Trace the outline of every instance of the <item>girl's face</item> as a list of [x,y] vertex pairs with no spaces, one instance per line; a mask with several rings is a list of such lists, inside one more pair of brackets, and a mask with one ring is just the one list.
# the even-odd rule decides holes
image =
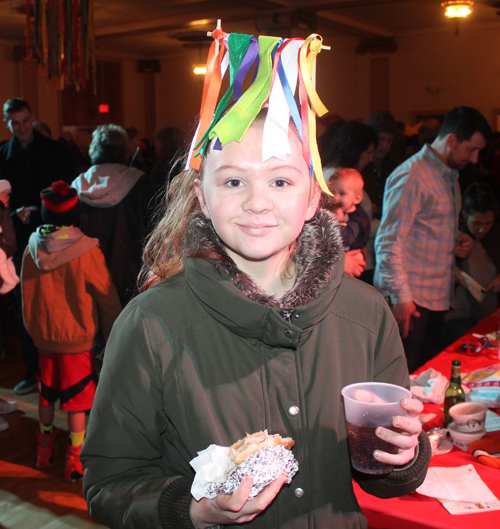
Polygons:
[[318,205],[321,191],[315,184],[311,198],[311,181],[308,168],[302,156],[302,145],[294,132],[289,132],[291,152],[284,160],[273,158],[262,162],[262,141],[263,125],[258,123],[251,126],[241,142],[230,142],[221,151],[211,150],[205,162],[202,182],[196,180],[195,188],[203,213],[211,220],[217,233],[225,245],[229,255],[240,268],[247,268],[250,263],[278,263],[287,254],[289,246],[297,239],[305,222],[313,217]]
[[481,212],[475,212],[472,214],[467,214],[464,210],[463,215],[466,220],[467,226],[471,234],[473,234],[475,238],[480,239],[484,238],[493,226],[495,219],[495,215],[493,211]]

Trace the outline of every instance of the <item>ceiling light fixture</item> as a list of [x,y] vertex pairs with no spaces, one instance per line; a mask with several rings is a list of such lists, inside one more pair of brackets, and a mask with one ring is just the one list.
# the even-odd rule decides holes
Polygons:
[[475,2],[468,0],[461,1],[455,0],[450,1],[446,1],[441,4],[445,9],[445,15],[449,18],[465,18],[470,15],[472,11],[471,7]]

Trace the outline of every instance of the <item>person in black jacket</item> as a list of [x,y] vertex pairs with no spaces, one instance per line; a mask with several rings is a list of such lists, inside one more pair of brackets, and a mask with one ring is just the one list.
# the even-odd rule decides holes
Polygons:
[[[22,256],[30,236],[42,222],[40,211],[40,192],[56,180],[72,181],[77,173],[77,162],[65,146],[45,136],[33,127],[33,116],[29,103],[21,98],[11,98],[3,106],[4,122],[12,134],[12,138],[0,147],[0,178],[10,181],[12,191],[10,199],[11,216],[16,235],[18,249],[13,259],[17,274],[20,274]],[[28,393],[36,389],[36,376],[38,372],[38,353],[24,327],[21,318],[20,324],[22,328],[22,356],[27,369],[26,377],[14,388],[16,393],[21,394]],[[21,300],[20,289],[18,286],[13,292],[21,315]]]
[[137,291],[137,279],[142,263],[142,246],[146,236],[152,204],[151,200],[155,191],[154,184],[151,178],[140,170],[126,165],[129,153],[129,141],[124,129],[116,125],[99,126],[94,132],[89,152],[92,164],[89,170],[76,178],[72,185],[77,190],[82,206],[82,218],[80,227],[85,234],[98,239],[123,308]]

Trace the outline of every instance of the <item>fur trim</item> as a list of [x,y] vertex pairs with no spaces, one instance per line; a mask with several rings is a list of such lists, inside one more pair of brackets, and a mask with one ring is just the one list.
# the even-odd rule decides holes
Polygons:
[[192,253],[196,254],[198,250],[209,249],[222,256],[220,260],[212,260],[218,269],[231,277],[235,285],[251,300],[263,305],[279,308],[292,308],[305,305],[314,300],[325,286],[330,282],[335,264],[340,258],[344,250],[338,221],[333,214],[323,209],[319,208],[314,218],[306,223],[298,239],[296,247],[292,257],[296,263],[297,276],[294,286],[280,299],[270,296],[254,282],[252,278],[237,268],[236,264],[227,254],[221,240],[215,231],[211,222],[201,211],[195,213],[191,221],[186,243]]

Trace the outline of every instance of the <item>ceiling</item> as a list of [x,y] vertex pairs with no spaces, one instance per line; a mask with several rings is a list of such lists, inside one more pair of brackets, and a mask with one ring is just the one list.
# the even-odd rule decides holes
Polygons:
[[[225,31],[253,34],[273,34],[283,36],[306,36],[313,31],[322,34],[328,44],[328,38],[341,37],[390,37],[410,32],[432,28],[454,31],[455,23],[445,18],[441,0],[230,0],[95,0],[95,21],[96,47],[103,53],[120,53],[146,58],[156,58],[185,46],[200,46],[200,40],[210,42],[205,36],[207,31],[214,28],[217,19],[222,19],[222,27]],[[0,40],[22,44],[24,40],[25,22],[25,0],[0,0]],[[490,0],[476,0],[472,14],[468,20],[461,22],[462,28],[488,24],[500,25],[500,1]]]

